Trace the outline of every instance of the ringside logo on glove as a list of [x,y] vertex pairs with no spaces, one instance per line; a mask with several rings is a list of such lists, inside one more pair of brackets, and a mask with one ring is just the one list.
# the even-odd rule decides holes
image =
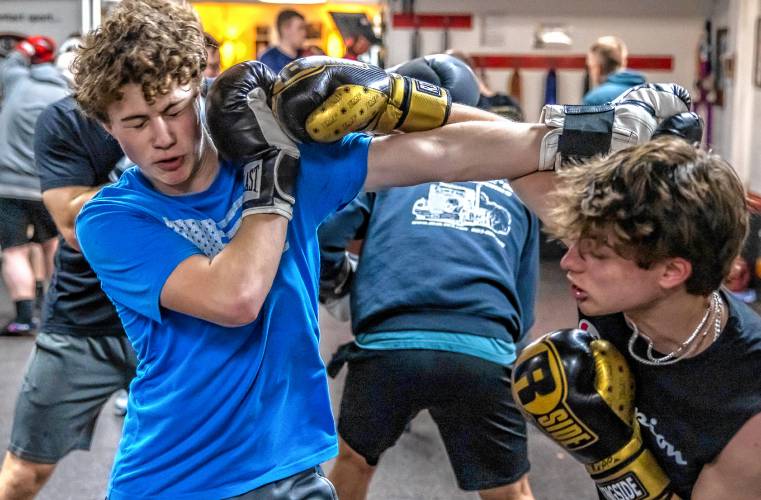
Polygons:
[[562,367],[562,362],[552,342],[546,339],[526,348],[515,367],[514,374],[513,394],[524,410],[528,412],[540,428],[568,450],[575,450],[593,444],[599,437],[583,424],[570,409],[566,403],[568,387]]

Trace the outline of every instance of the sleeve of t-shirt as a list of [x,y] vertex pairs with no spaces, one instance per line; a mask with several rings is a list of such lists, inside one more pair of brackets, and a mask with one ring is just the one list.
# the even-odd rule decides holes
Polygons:
[[325,144],[312,143],[299,145],[301,156],[301,165],[296,194],[296,203],[307,207],[308,212],[314,215],[318,224],[335,211],[343,207],[355,198],[363,186],[366,178],[368,154],[371,137],[365,134],[349,134],[341,140],[333,143]]
[[76,222],[77,237],[84,255],[96,273],[104,291],[114,303],[119,304],[157,322],[161,322],[160,293],[168,277],[181,262],[200,251],[194,244],[165,226],[162,221],[125,204],[96,199],[85,205]]
[[88,155],[71,123],[62,110],[54,104],[46,108],[41,114],[36,123],[34,138],[35,161],[40,177],[42,191],[65,186],[94,186],[96,182],[96,175]]

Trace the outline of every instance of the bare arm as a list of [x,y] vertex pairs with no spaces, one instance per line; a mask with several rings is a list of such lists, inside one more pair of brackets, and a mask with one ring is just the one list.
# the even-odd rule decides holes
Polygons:
[[697,500],[729,499],[738,500],[761,500],[761,439],[761,414],[757,414],[744,424],[722,451],[714,462],[703,467],[693,490],[692,499]]
[[537,171],[539,160],[539,145],[547,130],[544,125],[519,123],[504,121],[470,121],[450,124],[429,131],[376,137],[370,146],[368,160],[368,173],[364,189],[371,191],[396,186],[412,185],[433,181],[458,181],[504,179],[515,179]]
[[272,285],[285,245],[288,219],[277,215],[265,214],[244,217],[236,234],[227,246],[218,254],[210,259],[202,255],[195,255],[180,263],[165,281],[159,301],[163,307],[225,326],[239,326],[247,324],[256,319]]
[[44,191],[42,195],[42,199],[47,209],[51,215],[59,231],[68,244],[77,250],[80,250],[74,227],[76,218],[85,203],[88,201],[100,190],[101,186],[94,187],[88,186],[65,186]]
[[428,131],[376,137],[371,144],[368,157],[368,172],[364,190],[373,191],[390,187],[412,185],[434,181],[467,181],[501,179],[508,179],[526,205],[542,219],[546,214],[545,194],[554,187],[554,174],[550,172],[535,173],[539,162],[539,146],[548,129],[543,125],[511,122],[491,113],[467,106],[455,105],[446,126]]

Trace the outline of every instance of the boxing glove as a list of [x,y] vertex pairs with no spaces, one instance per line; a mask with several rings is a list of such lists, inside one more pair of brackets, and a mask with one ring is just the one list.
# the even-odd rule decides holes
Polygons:
[[692,144],[700,143],[702,139],[703,127],[703,120],[697,113],[691,112],[686,112],[671,116],[662,121],[656,128],[652,136],[654,138],[665,135],[681,137]]
[[242,166],[244,178],[243,216],[265,213],[278,214],[291,220],[294,201],[294,193],[299,164],[299,152],[297,147],[279,127],[268,105],[271,89],[276,76],[267,66],[257,61],[248,61],[231,67],[217,78],[209,89],[206,99],[206,122],[209,133],[221,157]]
[[394,130],[413,131],[433,129],[446,123],[451,107],[450,93],[440,87],[396,74],[388,74],[382,69],[355,61],[337,59],[321,56],[313,56],[295,60],[280,71],[272,93],[272,109],[283,129],[297,142],[334,142],[350,132],[365,131],[388,133]]
[[538,170],[554,170],[566,162],[574,162],[600,154],[604,154],[645,142],[650,139],[659,123],[670,116],[689,111],[691,99],[688,91],[677,84],[645,84],[629,89],[612,102],[602,105],[545,105],[539,120],[551,129],[542,139]]
[[670,482],[653,455],[643,444],[634,411],[634,381],[624,357],[607,341],[594,338],[587,332],[575,329],[550,332],[525,348],[514,364],[512,378],[512,393],[516,403],[526,418],[583,464],[605,499],[627,498],[648,499],[674,498],[669,489]]
[[429,83],[446,89],[450,94],[452,102],[458,103],[470,106],[476,106],[479,100],[480,94],[477,78],[470,67],[459,59],[447,54],[435,54],[417,58],[387,69],[387,73],[393,73]]

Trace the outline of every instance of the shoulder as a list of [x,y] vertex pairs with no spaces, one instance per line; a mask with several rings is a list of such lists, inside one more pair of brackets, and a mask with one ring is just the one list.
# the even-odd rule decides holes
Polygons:
[[758,458],[761,450],[761,412],[748,420],[732,438],[720,453],[717,459],[703,468],[693,490],[693,498],[697,500],[713,498],[726,498],[745,499],[758,498],[757,492],[761,491],[761,462]]
[[[722,293],[729,307],[730,322],[727,327],[728,336],[733,342],[742,344],[743,348],[754,352],[755,356],[751,359],[756,359],[761,366],[761,316],[754,312],[749,306],[727,293]],[[732,349],[739,348],[733,344]]]
[[[44,131],[53,129],[58,130],[64,130],[69,128],[80,120],[80,115],[76,102],[72,97],[68,96],[51,103],[47,106],[40,115],[37,121],[39,129]],[[84,120],[83,116],[81,120]]]
[[271,59],[277,57],[280,53],[276,46],[272,46],[263,51],[259,57],[260,60]]
[[155,206],[156,200],[161,196],[151,196],[151,188],[147,187],[138,177],[139,173],[137,168],[130,168],[123,172],[118,181],[105,186],[83,206],[78,218],[78,222],[99,213],[105,212],[126,214],[131,213],[147,213],[151,211],[151,206]]
[[161,222],[161,209],[158,205],[160,196],[153,196],[140,183],[136,178],[136,169],[128,169],[116,183],[105,186],[90,200],[85,204],[76,219],[76,229],[78,237],[84,246],[84,240],[90,240],[98,244],[104,243],[106,235],[110,235],[110,239],[124,240],[125,232],[129,227],[130,231],[129,237],[133,238],[132,229],[143,226],[132,223],[139,220],[145,222],[150,221],[152,225],[157,221]]
[[588,105],[594,105],[603,104],[609,101],[608,97],[607,97],[610,92],[609,87],[607,83],[604,83],[599,86],[591,90],[584,95],[583,100],[583,104]]

